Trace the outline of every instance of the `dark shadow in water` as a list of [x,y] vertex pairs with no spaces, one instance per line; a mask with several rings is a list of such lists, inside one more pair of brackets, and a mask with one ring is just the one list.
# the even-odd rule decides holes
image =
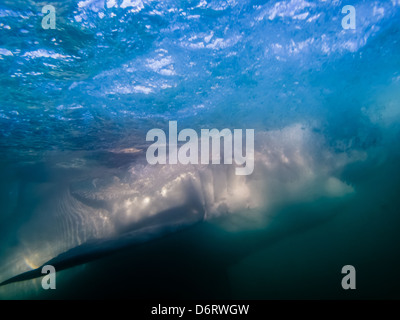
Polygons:
[[[140,230],[136,224],[123,236],[116,239],[90,242],[70,250],[45,263],[52,265],[59,271],[90,262],[102,258],[106,258],[90,264],[82,274],[78,274],[74,282],[79,284],[56,293],[56,297],[93,298],[115,297],[156,298],[167,298],[171,297],[186,298],[205,298],[230,297],[230,289],[227,268],[249,255],[287,237],[307,230],[327,221],[342,208],[332,201],[331,212],[321,215],[318,200],[311,209],[297,207],[280,212],[279,219],[274,219],[267,229],[234,233],[226,231],[208,222],[198,223],[184,230],[169,234],[173,228],[166,228],[163,220],[160,227],[152,227],[153,231],[147,229],[157,221],[157,217],[151,218],[143,222]],[[175,217],[174,221],[183,222],[187,217],[187,211],[191,209],[187,207],[175,208],[158,214],[162,217]],[[1,285],[41,277],[41,267],[6,280]],[[161,238],[145,243],[148,238],[165,235]],[[326,201],[321,200],[320,206],[327,206]],[[198,212],[197,219],[201,217],[203,212]],[[132,237],[131,231],[136,232]],[[97,284],[93,286],[94,280]]]

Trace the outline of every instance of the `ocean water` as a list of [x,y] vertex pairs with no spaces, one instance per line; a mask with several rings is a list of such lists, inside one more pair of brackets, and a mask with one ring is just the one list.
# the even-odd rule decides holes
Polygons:
[[[397,299],[400,286],[400,197],[400,1],[350,1],[356,12],[355,30],[342,27],[344,1],[283,0],[279,1],[181,1],[113,0],[60,1],[0,0],[0,289],[0,299],[184,298],[221,299]],[[148,164],[146,132],[157,127],[167,132],[169,121],[177,121],[178,129],[254,129],[254,173],[244,176],[235,175],[235,165]],[[53,264],[57,271],[57,290],[42,289],[41,265]],[[353,265],[356,271],[356,290],[344,290],[341,284],[344,265]],[[42,28],[44,4],[55,7],[55,29]]]

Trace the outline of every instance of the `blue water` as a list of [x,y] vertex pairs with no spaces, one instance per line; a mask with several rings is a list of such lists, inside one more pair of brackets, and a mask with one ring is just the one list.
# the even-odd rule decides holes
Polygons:
[[[0,299],[121,297],[282,298],[398,298],[399,239],[400,81],[400,1],[351,1],[356,10],[356,30],[343,30],[341,9],[349,3],[341,1],[158,1],[129,0],[47,1],[56,8],[56,29],[42,29],[42,2],[0,0],[0,282],[37,268],[49,261],[61,266],[66,261],[73,263],[57,274],[57,290],[46,291],[41,288],[40,277],[0,286]],[[178,129],[255,129],[255,169],[251,176],[236,176],[230,165],[149,165],[146,160],[146,133],[153,128],[168,129],[168,121],[178,121]],[[341,288],[341,267],[348,264],[356,266],[358,289],[350,292]]]

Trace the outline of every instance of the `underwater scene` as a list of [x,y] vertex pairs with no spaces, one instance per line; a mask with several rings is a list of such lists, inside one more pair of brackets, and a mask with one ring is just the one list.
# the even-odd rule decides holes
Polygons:
[[0,299],[256,299],[399,299],[400,292],[400,0],[367,1],[245,0],[58,0],[0,0]]

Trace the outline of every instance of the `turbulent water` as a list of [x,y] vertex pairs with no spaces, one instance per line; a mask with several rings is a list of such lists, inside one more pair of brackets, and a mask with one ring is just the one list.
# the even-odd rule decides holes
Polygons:
[[[338,1],[239,1],[180,1],[110,0],[60,1],[0,0],[0,281],[24,280],[0,286],[0,298],[91,298],[96,297],[259,298],[399,298],[400,166],[400,1],[350,1],[356,10],[356,29],[342,28],[342,8],[349,3]],[[168,131],[168,121],[177,121],[179,129],[255,129],[254,173],[237,177],[233,165],[150,165],[146,160],[146,133],[155,127]],[[42,290],[39,267],[49,262],[59,269],[56,290]],[[357,290],[342,290],[342,266],[353,265],[357,271]],[[56,29],[42,29],[43,5],[52,4],[56,10]],[[23,273],[28,279],[12,278]]]

